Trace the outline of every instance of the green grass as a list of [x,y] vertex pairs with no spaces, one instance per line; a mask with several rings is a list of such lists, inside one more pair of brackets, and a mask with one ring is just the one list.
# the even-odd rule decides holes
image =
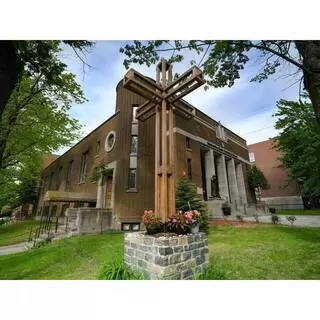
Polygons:
[[320,215],[320,209],[309,209],[311,210],[303,209],[278,209],[276,212],[276,214],[283,215]]
[[216,226],[212,228],[209,237],[209,248],[210,262],[217,273],[223,274],[225,279],[320,279],[320,228],[298,228],[286,226],[263,226],[261,225],[254,228],[238,228],[234,226]]
[[84,236],[74,237],[53,242],[45,246],[38,249],[31,249],[30,251],[4,256],[0,256],[0,279],[67,279],[98,279],[102,269],[105,264],[113,263],[122,259],[123,255],[123,234],[119,233]]
[[35,228],[39,223],[39,221],[31,220],[27,220],[23,221],[18,221],[15,223],[3,226],[0,226],[0,247],[19,243],[26,241],[28,239],[31,227]]
[[[259,225],[257,227],[243,228],[232,226],[211,226],[209,237],[209,255],[211,266],[204,278],[209,279],[320,279],[320,228],[299,228],[287,226]],[[119,265],[123,258],[123,233],[117,233],[76,237],[66,239],[55,242],[41,248],[6,256],[0,256],[0,279],[100,279],[102,271],[108,274],[116,272],[110,266]]]

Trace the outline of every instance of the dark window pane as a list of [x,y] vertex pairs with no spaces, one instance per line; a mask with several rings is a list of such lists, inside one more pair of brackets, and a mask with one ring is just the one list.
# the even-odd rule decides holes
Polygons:
[[136,187],[136,169],[130,169],[129,174],[128,188],[131,189],[135,189]]

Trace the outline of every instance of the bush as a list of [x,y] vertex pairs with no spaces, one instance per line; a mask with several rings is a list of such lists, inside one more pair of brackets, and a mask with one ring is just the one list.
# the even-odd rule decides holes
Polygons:
[[118,262],[110,264],[107,265],[103,268],[99,278],[101,280],[142,280],[143,278],[142,274],[135,272],[131,271],[130,269],[125,266],[123,262]]
[[197,193],[197,189],[195,185],[189,180],[185,176],[178,181],[175,195],[176,209],[178,211],[186,212],[190,210],[196,210],[200,212],[203,218],[200,227],[200,231],[208,233],[209,229],[208,216],[207,208],[205,202],[201,199]]
[[242,222],[243,220],[243,216],[241,215],[236,215],[236,217],[238,220]]
[[274,208],[269,208],[269,213],[274,214],[276,213],[276,209]]
[[292,225],[293,225],[296,219],[296,217],[294,216],[286,216],[286,218],[291,224]]
[[275,215],[272,215],[271,218],[272,223],[275,224],[279,223],[280,221],[280,220],[279,216]]

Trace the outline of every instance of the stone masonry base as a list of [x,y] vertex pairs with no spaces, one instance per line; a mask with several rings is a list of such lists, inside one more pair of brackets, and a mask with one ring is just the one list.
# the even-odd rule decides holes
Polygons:
[[125,233],[124,262],[132,270],[142,273],[145,279],[165,279],[169,280],[188,279],[192,279],[194,275],[202,274],[208,266],[208,239],[205,233],[192,234],[166,237],[165,236],[157,237],[147,235],[143,232]]

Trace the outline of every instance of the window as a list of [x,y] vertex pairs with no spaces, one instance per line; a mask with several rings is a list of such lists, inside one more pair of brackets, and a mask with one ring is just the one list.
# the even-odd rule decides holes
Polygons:
[[133,106],[132,104],[132,122],[137,122],[136,115],[137,110],[139,106],[138,104],[134,104]]
[[110,131],[112,132],[109,132],[106,138],[105,145],[105,149],[108,153],[109,152],[113,149],[115,143],[116,135],[114,131]]
[[225,141],[227,140],[227,136],[224,128],[219,121],[219,125],[216,128],[216,136],[220,139]]
[[70,186],[71,180],[72,170],[73,164],[73,160],[70,160],[68,163],[67,171],[66,182],[66,188],[67,190]]
[[121,228],[122,231],[139,231],[140,229],[140,223],[122,223]]
[[186,137],[186,148],[191,149],[191,147],[190,138],[188,137]]
[[53,171],[50,175],[49,182],[49,190],[53,190],[52,189],[54,178],[54,173]]
[[86,179],[87,174],[87,170],[88,164],[87,166],[88,158],[88,151],[84,153],[83,152],[82,156],[80,172],[80,183],[84,183]]
[[131,154],[137,154],[138,146],[138,137],[139,136],[133,135],[131,137]]
[[96,153],[99,154],[100,152],[100,139],[97,143]]
[[136,169],[130,168],[129,171],[128,188],[131,189],[136,189]]
[[251,162],[255,162],[255,156],[253,152],[250,152],[249,155],[249,161]]
[[192,166],[191,159],[187,159],[187,163],[188,175],[189,180],[192,180]]

